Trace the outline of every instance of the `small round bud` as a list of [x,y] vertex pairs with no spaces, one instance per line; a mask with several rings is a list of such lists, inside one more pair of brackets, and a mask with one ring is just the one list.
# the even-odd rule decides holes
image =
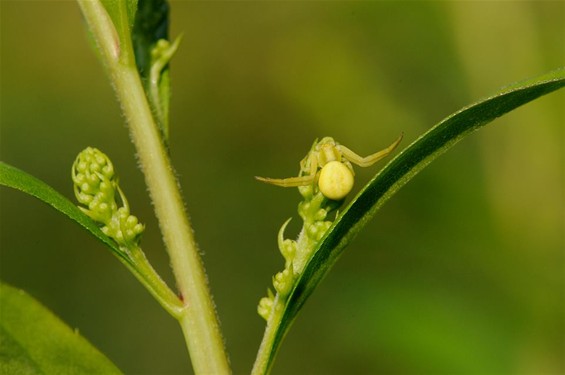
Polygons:
[[287,296],[291,289],[293,285],[293,279],[294,277],[292,268],[288,268],[278,273],[273,277],[273,285],[278,294],[283,297]]
[[169,48],[170,48],[171,44],[168,40],[164,39],[159,39],[150,52],[152,61],[161,58],[162,55],[166,53]]
[[299,193],[306,199],[310,199],[313,196],[314,192],[314,188],[313,184],[307,184],[309,185],[302,186],[298,186]]
[[332,223],[329,221],[321,221],[313,223],[312,224],[306,227],[306,229],[308,236],[312,239],[317,242],[322,238],[331,225]]
[[278,234],[278,246],[281,253],[285,259],[287,265],[291,263],[295,257],[296,251],[296,241],[288,239],[284,239],[284,232],[287,226],[291,219],[288,219],[281,227]]
[[282,244],[279,244],[279,248],[281,253],[285,259],[285,267],[289,267],[292,262],[293,261],[296,254],[296,249],[297,245],[295,240],[285,239]]
[[323,220],[327,217],[328,211],[325,209],[322,208],[318,210],[315,215],[314,220],[318,221],[322,221]]
[[352,190],[354,182],[353,173],[347,166],[340,162],[336,161],[331,161],[323,167],[320,173],[318,184],[318,186],[323,195],[328,198],[334,200],[342,200]]
[[263,297],[259,302],[259,304],[257,310],[258,314],[266,320],[268,320],[271,314],[273,309],[274,301],[273,297]]

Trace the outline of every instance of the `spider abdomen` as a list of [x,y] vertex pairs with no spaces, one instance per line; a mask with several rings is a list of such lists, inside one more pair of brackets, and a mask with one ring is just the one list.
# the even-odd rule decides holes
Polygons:
[[318,186],[323,195],[328,198],[334,200],[340,200],[346,197],[353,188],[354,180],[353,173],[344,163],[337,161],[332,161],[328,163],[321,169],[318,182]]

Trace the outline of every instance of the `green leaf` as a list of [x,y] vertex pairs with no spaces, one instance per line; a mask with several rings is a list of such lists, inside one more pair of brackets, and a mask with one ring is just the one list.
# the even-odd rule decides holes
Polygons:
[[114,241],[103,233],[95,222],[85,214],[73,203],[45,183],[27,173],[0,161],[0,185],[16,189],[33,196],[48,204],[68,217],[80,225],[92,234],[99,240],[107,246],[125,263],[131,264],[130,260],[127,258]]
[[151,61],[151,51],[159,39],[169,40],[168,32],[169,24],[169,6],[166,0],[139,0],[138,5],[138,9],[133,27],[132,38],[137,68],[143,78],[148,79],[150,73]]
[[168,119],[170,99],[170,85],[169,62],[177,48],[180,39],[176,40],[173,44],[169,43],[169,6],[167,0],[139,0],[132,36],[136,65],[142,79],[147,97],[151,105],[155,119],[159,126],[163,138],[166,145],[168,141]]
[[403,186],[431,162],[466,136],[497,118],[528,102],[565,86],[565,67],[537,77],[505,87],[498,93],[464,108],[443,120],[432,128],[400,153],[383,168],[362,190],[336,219],[321,241],[290,294],[277,322],[269,322],[254,369],[254,374],[267,373],[271,367],[277,351],[298,312],[315,288],[329,271],[345,248],[374,215],[379,208]]
[[152,267],[142,251],[125,251],[113,240],[102,232],[96,223],[74,204],[45,183],[30,175],[18,169],[0,161],[0,185],[16,189],[33,196],[48,204],[83,227],[109,248],[113,253],[134,275],[169,313],[177,318],[182,305],[176,295],[168,287]]
[[51,312],[34,299],[22,291],[0,282],[0,374],[70,374],[121,374],[120,370],[107,358],[75,331],[68,327]]

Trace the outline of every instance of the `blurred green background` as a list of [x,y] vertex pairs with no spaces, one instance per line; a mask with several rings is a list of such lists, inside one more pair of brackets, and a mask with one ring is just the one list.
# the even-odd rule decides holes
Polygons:
[[[173,1],[171,35],[185,34],[172,66],[171,151],[201,248],[236,375],[250,371],[265,326],[255,307],[283,262],[276,248],[276,233],[286,218],[297,215],[298,192],[257,183],[252,176],[290,177],[316,137],[330,135],[364,156],[385,147],[404,131],[403,148],[444,117],[510,83],[545,72],[565,64],[565,1],[493,2],[235,2]],[[282,347],[272,374],[564,374],[565,338],[565,216],[564,90],[522,107],[467,139],[424,171],[385,206],[351,246],[305,306]],[[77,5],[71,1],[1,1],[1,159],[35,175],[72,199],[70,168],[76,154],[88,145],[103,149],[113,160],[134,213],[148,225],[141,245],[157,268],[171,282],[168,261],[119,108],[101,67],[90,48]],[[178,374],[191,372],[180,328],[106,249],[84,231],[45,205],[16,191],[1,189],[1,280],[26,290],[76,328],[128,374]],[[380,168],[357,169],[358,189]],[[298,230],[298,219],[293,222],[288,233]]]

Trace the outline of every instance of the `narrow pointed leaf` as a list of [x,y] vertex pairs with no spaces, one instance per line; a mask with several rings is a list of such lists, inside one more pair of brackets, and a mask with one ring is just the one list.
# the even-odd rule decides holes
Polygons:
[[169,24],[169,6],[167,1],[163,0],[138,0],[138,9],[133,27],[132,34],[133,47],[135,55],[136,64],[141,76],[147,80],[149,76],[151,64],[151,51],[158,40],[162,39],[169,40],[168,32]]
[[75,331],[66,325],[51,312],[34,299],[22,291],[0,282],[0,374],[105,374],[122,374],[115,365]]
[[464,108],[448,117],[433,127],[400,153],[383,168],[362,190],[336,219],[320,243],[314,254],[297,281],[286,302],[280,323],[272,339],[262,344],[270,346],[269,357],[265,359],[258,359],[262,364],[263,372],[267,373],[271,367],[277,351],[280,345],[298,312],[315,288],[329,271],[343,251],[381,206],[418,173],[436,158],[445,152],[466,136],[499,117],[522,105],[565,86],[565,67],[538,77],[514,84],[502,89],[498,93]]
[[104,234],[93,220],[84,213],[73,203],[45,183],[30,175],[18,169],[0,161],[0,186],[6,186],[23,192],[37,198],[51,206],[80,225],[110,249],[113,253],[134,275],[169,313],[176,317],[181,304],[177,297],[162,280],[141,252],[130,255],[125,251],[112,239]]
[[[165,143],[168,144],[168,121],[170,98],[170,85],[169,62],[178,45],[178,41],[172,44],[169,43],[169,5],[167,0],[139,0],[138,7],[132,32],[132,39],[136,65],[143,82],[145,91],[153,111],[155,119],[159,126]],[[164,43],[167,47],[159,46],[158,42]],[[168,48],[168,52],[164,53]]]

